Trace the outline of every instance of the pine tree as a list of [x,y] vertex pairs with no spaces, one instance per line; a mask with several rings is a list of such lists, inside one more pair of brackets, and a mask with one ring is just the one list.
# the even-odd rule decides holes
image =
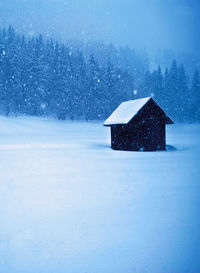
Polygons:
[[178,71],[177,64],[175,60],[173,60],[170,70],[168,71],[167,72],[164,85],[164,92],[166,95],[166,102],[168,114],[174,119],[176,119],[178,115],[178,96],[179,98],[178,91]]
[[163,81],[164,81],[160,65],[159,66],[153,78],[154,82],[154,92],[153,90],[154,97],[158,102],[162,104],[162,100],[164,91],[163,85],[164,85]]
[[162,101],[162,105],[164,109],[167,113],[168,114],[174,118],[173,115],[173,109],[171,107],[171,102],[173,98],[172,96],[173,94],[172,95],[170,76],[169,71],[170,70],[166,69],[164,75],[163,84]]
[[34,39],[31,40],[28,45],[28,49],[30,53],[28,59],[28,72],[29,76],[28,83],[27,107],[27,110],[29,114],[34,115],[41,115],[42,109],[42,103],[44,100],[45,95],[46,91],[46,84],[47,84],[45,76],[45,68],[46,66],[44,57],[45,45],[42,37],[41,34],[38,38]]
[[8,31],[3,30],[2,40],[1,63],[1,74],[2,90],[2,94],[4,109],[4,113],[9,116],[10,112],[15,112],[16,108],[16,104],[15,102],[17,95],[17,76],[18,70],[17,72],[15,64],[17,57],[17,50],[15,40],[15,34],[14,29],[10,26],[9,25]]
[[103,81],[105,82],[103,83],[104,89],[104,97],[102,102],[103,104],[104,114],[105,116],[109,116],[111,113],[119,103],[116,102],[116,93],[114,92],[120,92],[117,90],[115,90],[115,81],[114,68],[112,63],[111,62],[110,58],[109,58],[105,69]]
[[99,113],[100,115],[101,104],[102,98],[101,98],[103,90],[101,88],[102,80],[100,68],[98,63],[94,57],[94,55],[91,55],[89,60],[88,61],[87,77],[88,81],[87,86],[87,91],[86,112],[86,119],[98,119]]
[[191,121],[196,122],[200,122],[200,78],[199,71],[196,69],[194,72],[194,74],[192,80],[191,91],[190,89],[191,97],[191,105],[190,110],[192,115],[191,120]]
[[188,83],[188,78],[187,76],[183,65],[182,64],[179,68],[178,66],[177,83],[177,87],[176,106],[176,114],[177,120],[182,122],[187,121],[189,121],[190,117],[190,111],[191,97],[189,92]]
[[87,72],[86,63],[83,56],[82,52],[78,50],[74,55],[72,65],[73,66],[72,71],[72,77],[71,82],[73,85],[72,89],[71,87],[72,92],[73,104],[73,113],[74,118],[79,119],[81,119],[87,116],[88,106],[88,95],[90,91],[87,87],[88,82],[87,79]]

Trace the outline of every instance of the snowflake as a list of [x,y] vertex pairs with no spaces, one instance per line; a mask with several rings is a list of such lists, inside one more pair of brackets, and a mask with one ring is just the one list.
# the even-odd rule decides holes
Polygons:
[[40,105],[41,109],[45,109],[46,108],[46,104],[44,103],[43,103]]
[[138,91],[136,90],[134,90],[133,93],[135,95],[137,95]]

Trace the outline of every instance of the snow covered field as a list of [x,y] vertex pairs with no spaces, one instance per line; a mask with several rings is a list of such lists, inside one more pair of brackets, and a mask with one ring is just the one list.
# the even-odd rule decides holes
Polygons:
[[171,145],[166,152],[130,152],[114,151],[110,149],[110,138],[109,129],[104,127],[99,123],[69,122],[35,118],[10,118],[0,117],[0,273],[187,273],[200,273],[200,142],[200,125],[172,125],[167,128],[167,144]]

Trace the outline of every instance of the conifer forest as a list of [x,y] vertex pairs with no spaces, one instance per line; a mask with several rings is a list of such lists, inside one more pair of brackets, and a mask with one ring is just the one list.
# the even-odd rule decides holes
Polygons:
[[187,67],[173,59],[169,67],[163,67],[159,65],[157,69],[153,70],[149,68],[149,56],[144,52],[139,52],[129,48],[117,48],[111,45],[102,44],[91,46],[84,44],[78,45],[71,43],[63,43],[37,36],[29,38],[17,33],[14,28],[11,26],[5,29],[0,29],[0,113],[4,115],[18,115],[51,116],[59,119],[84,120],[104,120],[123,101],[144,97],[151,96],[158,102],[175,121],[182,122],[200,122],[200,77],[198,69],[188,74]]

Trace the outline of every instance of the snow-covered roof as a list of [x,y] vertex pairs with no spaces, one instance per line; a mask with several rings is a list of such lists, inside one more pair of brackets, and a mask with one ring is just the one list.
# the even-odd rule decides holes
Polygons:
[[138,112],[151,98],[152,97],[147,97],[140,99],[127,101],[120,104],[118,107],[109,117],[104,123],[105,127],[106,126],[117,124],[127,124]]

